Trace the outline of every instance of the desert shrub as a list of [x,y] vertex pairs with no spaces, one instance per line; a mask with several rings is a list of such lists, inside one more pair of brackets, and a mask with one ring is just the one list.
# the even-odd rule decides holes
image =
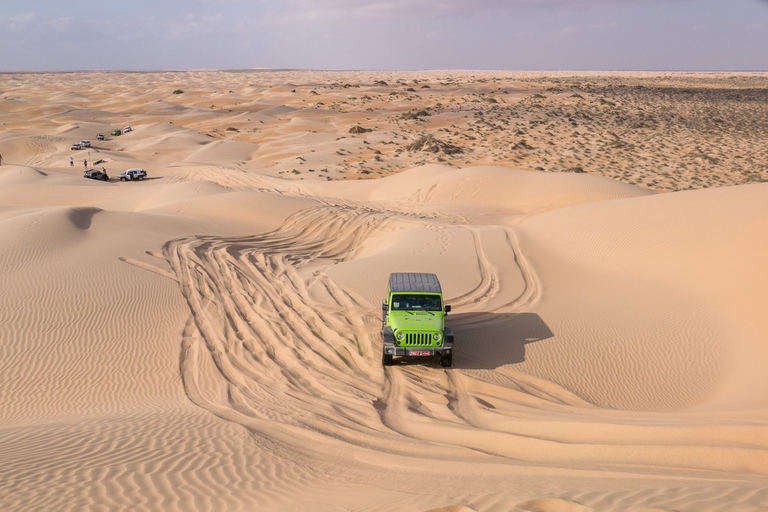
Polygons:
[[239,129],[238,129],[234,127],[229,127],[225,130],[228,131],[235,132],[239,132]]
[[363,127],[359,125],[355,125],[349,129],[349,133],[352,134],[361,134],[369,132],[373,131],[371,130],[373,129],[368,129]]
[[425,151],[435,153],[441,152],[450,155],[463,153],[463,148],[441,141],[440,141],[430,134],[422,135],[415,141],[405,148],[409,151]]
[[400,118],[407,119],[417,119],[421,117],[425,117],[431,115],[425,110],[420,110],[415,112],[411,111],[412,112],[403,113]]
[[530,150],[535,149],[533,146],[529,145],[525,139],[522,139],[514,145],[512,147],[513,150],[523,149],[527,149]]
[[421,136],[405,148],[409,151],[416,151],[421,150],[427,145],[431,143],[436,139],[431,134],[426,134]]
[[178,89],[174,90],[172,94],[176,95],[177,94],[182,94],[185,92],[181,89]]

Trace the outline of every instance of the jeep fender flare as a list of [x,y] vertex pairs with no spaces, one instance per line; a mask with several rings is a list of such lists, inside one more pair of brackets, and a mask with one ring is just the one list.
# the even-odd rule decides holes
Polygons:
[[444,339],[443,346],[446,348],[452,348],[452,346],[454,342],[454,336],[452,328],[446,327],[444,329]]
[[382,330],[383,336],[383,349],[390,348],[395,348],[396,344],[395,343],[395,339],[393,331],[391,326],[385,325]]

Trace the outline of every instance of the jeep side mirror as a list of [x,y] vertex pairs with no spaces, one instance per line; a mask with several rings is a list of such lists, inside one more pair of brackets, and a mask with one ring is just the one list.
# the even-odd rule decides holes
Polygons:
[[451,310],[451,305],[445,305],[444,310],[444,311],[446,314],[450,312]]

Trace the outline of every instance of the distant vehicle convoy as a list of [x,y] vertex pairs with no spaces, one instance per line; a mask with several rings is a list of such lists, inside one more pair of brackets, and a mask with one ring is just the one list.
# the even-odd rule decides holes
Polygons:
[[454,337],[452,329],[444,326],[445,317],[451,310],[451,306],[444,304],[440,283],[436,275],[429,273],[392,273],[389,277],[386,297],[382,304],[382,333],[383,337],[382,356],[382,366],[389,366],[393,364],[393,356],[431,358],[438,356],[442,367],[452,367],[452,361]]
[[[143,181],[147,176],[146,170],[139,168],[132,168],[118,175],[119,181]],[[109,177],[104,168],[102,170],[94,169],[85,170],[84,178],[109,181]],[[84,139],[79,142],[73,143],[70,148],[72,150],[79,150],[91,147],[91,140]],[[119,135],[133,131],[130,126],[126,126],[123,130],[116,129],[111,132],[112,135]],[[105,140],[104,134],[97,134],[96,140]],[[97,165],[106,161],[104,159],[100,159],[90,165]]]
[[[77,150],[81,149],[85,147],[91,147],[91,143],[90,140],[85,139],[77,143],[72,143],[70,150]],[[111,132],[111,135],[116,136],[133,131],[130,126],[127,126],[121,130],[122,129],[116,129]],[[104,134],[99,133],[96,137],[97,140],[102,141],[107,140]]]

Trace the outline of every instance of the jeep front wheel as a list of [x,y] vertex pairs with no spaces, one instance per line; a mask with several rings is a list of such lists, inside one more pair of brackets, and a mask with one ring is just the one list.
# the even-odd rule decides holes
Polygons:
[[382,365],[385,366],[391,366],[393,363],[393,356],[389,354],[382,354]]
[[440,362],[441,366],[444,367],[451,367],[452,365],[452,354],[448,354],[441,357]]

